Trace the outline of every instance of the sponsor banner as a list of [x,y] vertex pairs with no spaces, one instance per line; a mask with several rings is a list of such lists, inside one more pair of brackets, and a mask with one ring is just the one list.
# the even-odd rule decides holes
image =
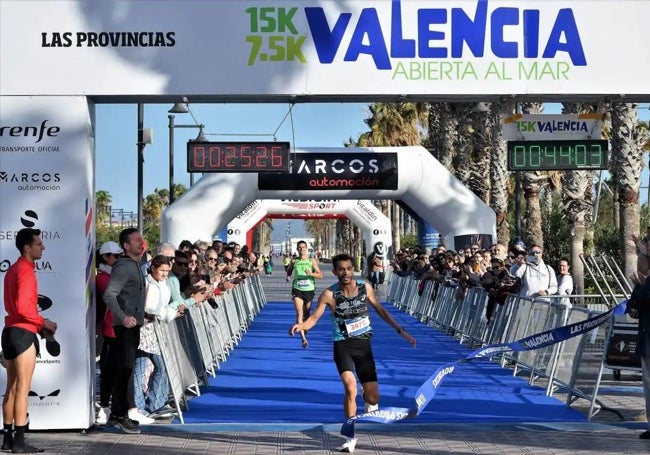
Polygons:
[[2,12],[0,19],[0,77],[3,93],[10,95],[62,95],[81,94],[104,95],[220,94],[217,99],[230,99],[238,95],[299,95],[335,97],[341,95],[446,95],[535,94],[632,95],[648,93],[644,75],[650,73],[650,59],[644,46],[610,46],[613,35],[619,43],[647,43],[650,35],[645,19],[650,16],[650,1],[620,1],[613,15],[611,4],[600,0],[529,1],[487,0],[440,0],[435,2],[380,0],[370,3],[364,0],[305,2],[285,0],[222,0],[218,2],[175,0],[121,1],[119,21],[107,2],[73,2],[65,0],[0,1]]
[[351,417],[342,425],[341,434],[350,437],[354,436],[354,423],[365,421],[381,423],[393,423],[418,416],[432,400],[445,377],[451,374],[465,362],[487,357],[509,351],[520,352],[543,348],[589,332],[597,328],[609,320],[612,315],[623,314],[625,310],[625,304],[620,304],[605,312],[582,321],[549,330],[520,339],[512,342],[486,346],[476,350],[457,362],[444,365],[436,370],[417,391],[412,408],[406,408],[388,407]]
[[238,224],[245,225],[249,224],[251,220],[255,220],[253,222],[254,225],[258,221],[260,217],[260,213],[264,213],[265,211],[262,206],[261,201],[254,201],[246,207],[237,215],[235,219]]
[[440,235],[436,229],[430,225],[424,220],[420,219],[418,222],[418,243],[424,248],[429,248],[433,250],[439,246],[440,242]]
[[313,200],[288,200],[282,199],[281,202],[288,212],[285,213],[294,213],[304,211],[311,211],[315,212],[315,215],[340,211],[342,210],[341,203],[337,200],[321,200],[317,201]]
[[[0,284],[0,296],[3,291],[5,273],[20,255],[14,244],[17,232],[26,227],[40,229],[45,248],[42,258],[35,263],[38,285],[38,305],[41,315],[59,323],[56,338],[60,345],[60,351],[49,349],[45,340],[39,339],[41,355],[38,359],[29,396],[30,429],[61,429],[88,428],[93,413],[94,361],[94,306],[90,300],[94,283],[93,148],[91,137],[89,104],[84,97],[0,97],[0,201]],[[7,375],[0,375],[0,388],[4,388]],[[5,315],[1,307],[0,318]]]
[[510,141],[533,140],[554,140],[601,139],[602,114],[569,114],[565,115],[545,114],[518,114],[504,119],[502,123],[502,134],[504,139]]
[[258,174],[258,186],[260,190],[272,190],[276,191],[291,190],[314,190],[318,191],[357,190],[397,189],[398,179],[397,153],[363,153],[362,152],[323,152],[295,153],[290,177],[284,174]]

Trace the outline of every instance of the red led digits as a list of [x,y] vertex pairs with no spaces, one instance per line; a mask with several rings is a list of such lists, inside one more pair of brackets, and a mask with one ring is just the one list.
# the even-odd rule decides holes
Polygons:
[[187,172],[260,172],[289,172],[290,144],[286,142],[205,142],[199,143],[189,142],[187,146],[188,155],[187,166]]

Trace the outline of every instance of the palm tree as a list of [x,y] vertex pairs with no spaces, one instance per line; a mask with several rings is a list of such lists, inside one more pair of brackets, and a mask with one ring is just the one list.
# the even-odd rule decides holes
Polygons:
[[453,160],[455,156],[455,145],[458,132],[458,119],[456,114],[457,108],[454,103],[430,103],[428,115],[428,133],[427,140],[428,148],[435,158],[447,169],[453,173]]
[[[572,275],[576,294],[584,294],[584,267],[580,257],[584,252],[585,239],[589,230],[593,233],[593,192],[595,172],[587,170],[570,170],[564,172],[562,198],[564,215],[568,221],[571,235],[570,262],[572,266]],[[568,114],[587,112],[595,112],[598,107],[573,103],[563,103],[563,113]]]
[[[422,133],[428,113],[426,105],[422,103],[376,103],[369,105],[370,116],[363,121],[369,126],[370,131],[363,133],[358,140],[358,146],[400,146],[417,145],[422,142]],[[400,238],[402,233],[400,208],[393,202],[387,209],[391,216],[393,236],[393,247],[396,252],[401,248]]]
[[627,278],[636,271],[636,248],[630,237],[639,235],[640,216],[639,202],[640,177],[643,164],[643,156],[642,147],[644,140],[639,128],[636,103],[613,103],[611,114],[611,143],[612,149],[611,160],[617,179],[618,198],[620,218],[620,229],[623,257],[623,270]]
[[110,220],[111,210],[112,197],[108,191],[104,190],[98,190],[95,195],[96,217],[98,224],[106,224]]
[[152,223],[157,223],[160,219],[163,209],[165,205],[165,201],[158,191],[160,190],[155,190],[155,192],[146,196],[143,206],[143,216],[145,225]]
[[[527,245],[537,244],[543,248],[542,215],[540,201],[540,192],[544,187],[547,181],[547,176],[543,173],[539,171],[527,171],[522,173],[521,177],[522,187],[526,201],[525,230],[525,241]],[[540,114],[543,110],[543,104],[538,102],[521,103],[521,109],[524,114]]]
[[468,174],[467,185],[470,190],[485,203],[489,202],[491,186],[490,174],[491,152],[491,135],[493,131],[489,125],[491,119],[489,115],[490,109],[489,103],[477,103],[468,110],[469,124],[469,148],[471,165]]
[[491,183],[489,205],[496,212],[497,232],[497,242],[507,246],[510,242],[510,228],[507,220],[508,204],[508,190],[509,174],[507,168],[507,143],[503,138],[501,131],[501,118],[511,115],[514,111],[515,107],[515,102],[510,98],[500,100],[491,104],[490,109],[491,148],[490,159],[490,177]]

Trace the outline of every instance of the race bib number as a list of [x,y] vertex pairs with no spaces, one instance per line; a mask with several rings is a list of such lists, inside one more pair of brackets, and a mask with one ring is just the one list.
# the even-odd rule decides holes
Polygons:
[[345,321],[346,330],[348,334],[348,336],[352,337],[360,335],[370,330],[370,320],[368,316],[360,317]]
[[310,286],[311,282],[309,279],[301,279],[297,280],[297,286],[302,287],[306,287]]

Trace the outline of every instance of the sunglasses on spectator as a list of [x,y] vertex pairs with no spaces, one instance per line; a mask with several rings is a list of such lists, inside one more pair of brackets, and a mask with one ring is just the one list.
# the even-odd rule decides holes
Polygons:
[[189,265],[189,263],[184,261],[177,261],[174,263],[178,266],[184,267],[188,267]]
[[190,262],[188,263],[192,264],[196,264],[199,262],[195,260],[190,260]]
[[530,250],[530,254],[534,255],[538,255],[541,254],[541,251],[535,250],[531,251]]
[[163,256],[171,262],[175,262],[175,256]]
[[216,257],[209,257],[208,256],[207,261],[217,261],[218,258]]

